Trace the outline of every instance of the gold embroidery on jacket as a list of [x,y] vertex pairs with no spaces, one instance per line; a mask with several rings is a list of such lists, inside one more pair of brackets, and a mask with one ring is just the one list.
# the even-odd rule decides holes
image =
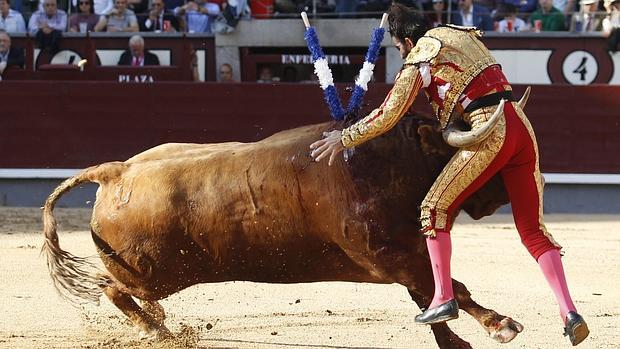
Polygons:
[[409,108],[415,99],[422,85],[422,79],[417,67],[413,66],[406,66],[397,77],[393,87],[384,101],[380,108],[373,110],[369,115],[347,128],[343,129],[341,139],[343,145],[347,148],[353,147],[386,132],[395,125]]
[[439,27],[428,31],[425,35],[436,39],[440,41],[442,45],[440,52],[433,60],[432,64],[434,70],[433,75],[450,84],[450,88],[446,92],[442,108],[438,110],[437,117],[440,123],[440,126],[443,130],[447,125],[457,103],[459,98],[471,81],[485,69],[498,63],[478,38],[479,32],[465,28]]
[[442,44],[438,39],[428,36],[424,36],[418,40],[415,45],[406,58],[405,64],[409,64],[430,63],[433,58],[435,58],[440,51]]
[[[448,209],[455,201],[486,169],[495,158],[504,144],[506,133],[506,122],[503,115],[489,137],[481,143],[468,148],[459,149],[442,171],[427,194],[421,206],[421,221],[423,230],[427,230],[424,234],[435,237],[435,229],[443,230],[448,226]],[[488,119],[492,113],[496,110],[497,106],[491,106],[479,109],[471,113],[470,119]]]

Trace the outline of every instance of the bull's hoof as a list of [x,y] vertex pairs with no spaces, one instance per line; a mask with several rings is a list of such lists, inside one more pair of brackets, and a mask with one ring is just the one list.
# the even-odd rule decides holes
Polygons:
[[138,338],[142,341],[155,341],[157,338],[157,332],[156,330],[144,331],[146,330],[141,330],[138,335]]
[[514,339],[518,333],[522,332],[524,328],[523,325],[509,317],[507,317],[500,321],[494,330],[489,333],[490,337],[500,343],[507,343]]
[[163,326],[158,329],[144,330],[139,331],[139,339],[143,341],[163,341],[168,339],[172,339],[174,337],[172,333],[164,326]]

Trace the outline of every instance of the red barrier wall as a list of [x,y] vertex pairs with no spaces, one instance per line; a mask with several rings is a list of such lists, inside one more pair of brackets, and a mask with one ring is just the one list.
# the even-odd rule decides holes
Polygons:
[[[164,82],[156,84],[123,84],[103,82],[37,82],[3,81],[0,85],[2,104],[0,120],[0,168],[80,168],[110,160],[123,160],[141,151],[165,142],[189,142],[256,141],[281,130],[307,124],[328,121],[329,115],[320,90],[316,85],[294,84],[206,84]],[[538,135],[542,172],[585,173],[620,173],[620,86],[597,86],[579,87],[566,86],[534,86],[526,111]],[[366,111],[380,103],[391,85],[373,84],[366,99]],[[422,96],[414,103],[414,108],[430,111]],[[522,93],[524,86],[515,86],[517,97]]]

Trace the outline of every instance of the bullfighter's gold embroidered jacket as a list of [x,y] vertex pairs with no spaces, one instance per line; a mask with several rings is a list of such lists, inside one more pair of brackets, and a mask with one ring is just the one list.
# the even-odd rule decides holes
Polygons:
[[341,140],[344,146],[348,148],[358,145],[387,131],[394,126],[410,107],[421,88],[425,88],[432,107],[440,124],[441,128],[445,128],[450,120],[459,99],[470,82],[485,69],[498,63],[479,39],[482,33],[474,28],[453,26],[445,26],[429,30],[416,44],[407,57],[401,71],[397,76],[393,87],[380,107],[374,110],[368,115],[353,125],[343,130]]

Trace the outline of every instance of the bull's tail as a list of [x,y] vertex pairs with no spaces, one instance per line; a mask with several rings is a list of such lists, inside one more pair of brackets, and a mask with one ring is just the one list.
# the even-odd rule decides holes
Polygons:
[[89,302],[98,303],[104,287],[109,283],[108,279],[91,260],[92,257],[78,257],[60,248],[57,230],[57,223],[53,211],[56,202],[65,193],[81,183],[94,182],[101,184],[106,181],[119,175],[127,165],[117,162],[112,162],[88,168],[61,183],[47,199],[43,208],[44,242],[42,249],[47,258],[47,263],[53,283],[59,294],[73,303],[78,304]]

